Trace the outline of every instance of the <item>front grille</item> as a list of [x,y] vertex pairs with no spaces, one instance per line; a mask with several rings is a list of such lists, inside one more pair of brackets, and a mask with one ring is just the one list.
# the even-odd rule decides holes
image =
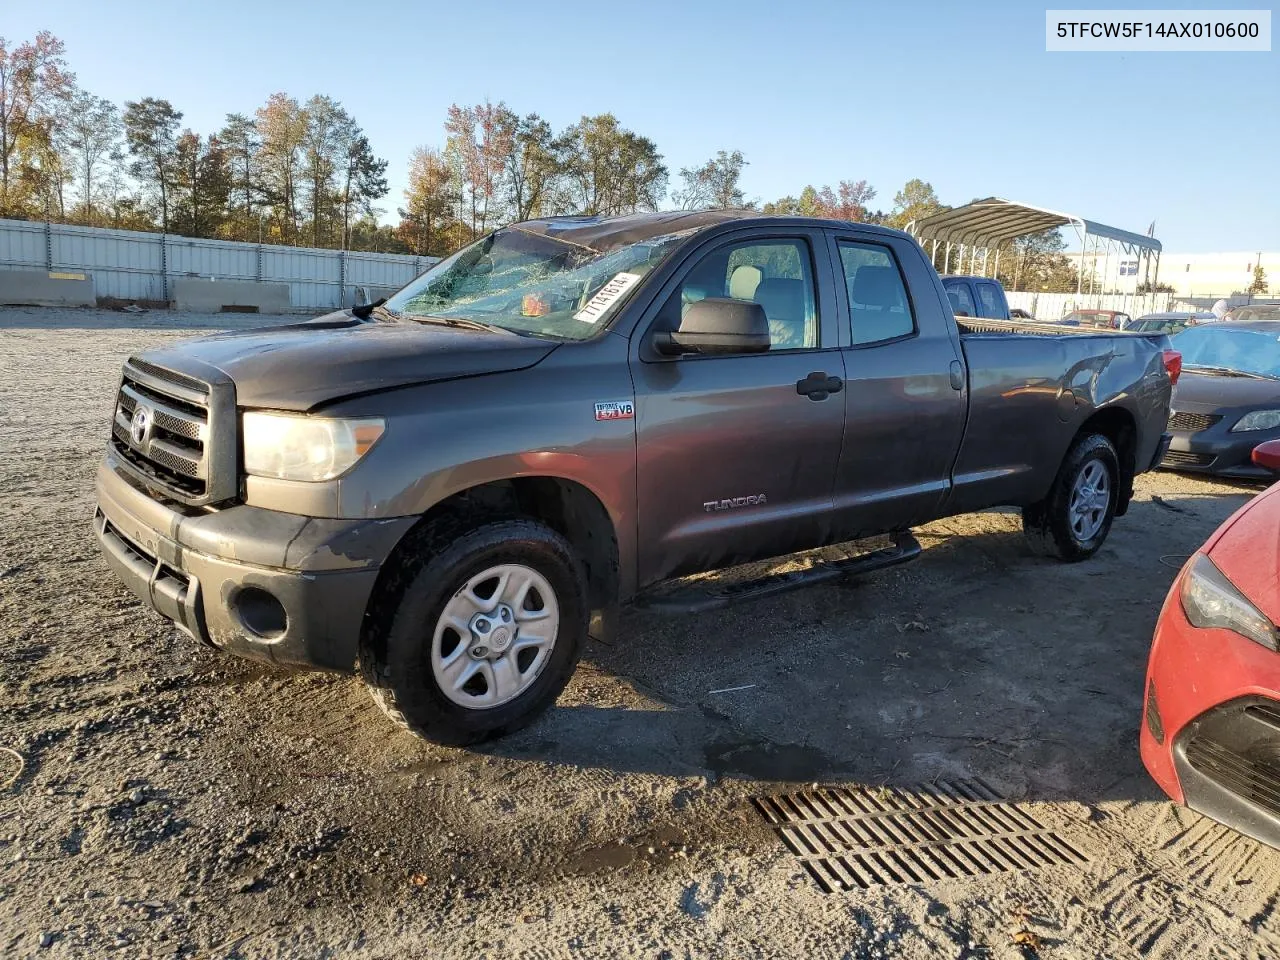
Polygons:
[[1171,450],[1166,452],[1162,462],[1162,466],[1187,466],[1206,467],[1212,464],[1216,459],[1214,455]]
[[1188,432],[1198,432],[1209,428],[1224,419],[1221,415],[1213,415],[1184,412],[1173,412],[1168,421],[1168,429],[1173,431]]
[[235,466],[236,462],[234,400],[230,383],[212,384],[134,358],[125,365],[112,423],[112,447],[124,462],[152,489],[180,502],[197,506],[234,496],[236,483]]
[[1205,736],[1198,736],[1187,744],[1186,759],[1196,770],[1236,795],[1276,815],[1280,815],[1280,761],[1273,755],[1257,753],[1249,755],[1238,752],[1227,745]]

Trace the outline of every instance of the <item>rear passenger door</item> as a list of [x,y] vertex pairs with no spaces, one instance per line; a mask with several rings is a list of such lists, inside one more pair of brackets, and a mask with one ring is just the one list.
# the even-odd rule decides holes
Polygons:
[[950,473],[963,433],[967,401],[965,372],[954,325],[937,293],[933,271],[913,241],[890,235],[841,231],[829,237],[836,267],[840,322],[845,340],[845,429],[835,491],[835,515],[842,539],[899,529],[933,518],[950,486]]

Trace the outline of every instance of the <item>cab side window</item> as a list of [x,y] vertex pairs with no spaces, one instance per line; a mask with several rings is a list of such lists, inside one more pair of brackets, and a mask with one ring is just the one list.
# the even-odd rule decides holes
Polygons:
[[863,345],[897,339],[914,334],[917,329],[901,271],[888,248],[880,245],[842,240],[838,243],[849,303],[853,345]]
[[976,317],[977,312],[968,285],[964,281],[954,283],[948,283],[944,285],[953,312],[958,316]]
[[759,303],[769,321],[772,351],[814,348],[818,346],[818,323],[811,253],[806,239],[771,239],[730,245],[711,251],[693,266],[660,314],[659,329],[675,330],[680,318],[692,303],[708,297],[730,298]]
[[977,283],[976,285],[981,304],[980,316],[984,318],[993,319],[1006,319],[1001,303],[1000,293],[992,283]]

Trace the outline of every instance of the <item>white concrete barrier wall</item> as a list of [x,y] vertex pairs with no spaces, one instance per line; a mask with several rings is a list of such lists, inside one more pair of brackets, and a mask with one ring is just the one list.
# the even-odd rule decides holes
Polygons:
[[45,271],[5,270],[0,272],[0,305],[71,306],[96,306],[96,298],[93,278],[86,274],[62,274]]
[[287,313],[292,311],[289,284],[246,281],[180,278],[173,281],[173,306],[179,310],[193,312],[220,312],[227,309],[246,308],[265,314]]
[[125,300],[172,301],[177,280],[239,281],[257,284],[286,284],[291,310],[321,312],[355,304],[357,286],[397,290],[436,262],[439,258],[187,238],[161,234],[0,219],[0,272],[81,272],[92,275],[95,296]]

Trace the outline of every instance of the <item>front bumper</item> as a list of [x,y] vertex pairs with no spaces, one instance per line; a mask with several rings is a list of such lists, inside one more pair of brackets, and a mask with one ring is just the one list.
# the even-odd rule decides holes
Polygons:
[[1272,482],[1278,477],[1276,473],[1253,463],[1251,457],[1254,447],[1263,442],[1280,437],[1280,432],[1272,430],[1264,431],[1230,432],[1229,427],[1239,417],[1234,417],[1206,430],[1192,433],[1184,432],[1172,432],[1170,444],[1160,463],[1162,468],[1185,472],[1203,473],[1227,477]]
[[1187,621],[1177,594],[1180,576],[1168,595],[1158,623],[1148,665],[1145,708],[1140,733],[1141,756],[1149,773],[1169,797],[1269,845],[1280,847],[1280,655],[1227,630],[1196,628]]
[[[382,563],[414,521],[412,517],[377,520],[317,519],[241,505],[212,512],[178,509],[151,498],[127,479],[110,450],[98,473],[94,529],[108,566],[134,594],[192,636],[232,654],[275,663],[347,671],[354,668],[362,621]],[[270,595],[282,610],[279,623],[264,631],[249,598],[261,606],[261,590]]]

